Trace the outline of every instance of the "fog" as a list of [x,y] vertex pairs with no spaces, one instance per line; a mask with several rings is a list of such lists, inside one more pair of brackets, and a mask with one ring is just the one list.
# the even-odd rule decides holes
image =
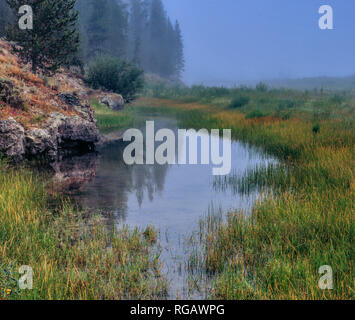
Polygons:
[[[163,0],[164,4],[168,14],[173,20],[178,19],[182,29],[184,39],[186,64],[183,79],[187,84],[207,84],[230,85],[251,82],[266,79],[311,77],[316,76],[343,76],[355,74],[355,1],[349,0],[241,0]],[[321,16],[318,12],[320,6],[326,4],[332,6],[334,19],[334,30],[321,30],[317,24]]]

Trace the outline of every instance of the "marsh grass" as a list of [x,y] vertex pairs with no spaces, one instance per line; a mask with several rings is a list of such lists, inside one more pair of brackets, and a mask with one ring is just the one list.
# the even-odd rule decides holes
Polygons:
[[100,103],[94,99],[91,101],[91,105],[95,111],[95,119],[96,117],[98,127],[101,133],[107,133],[124,129],[131,127],[134,123],[134,118],[128,106],[123,110],[119,111],[115,111],[110,109],[106,106]]
[[[342,99],[334,98],[332,94],[304,93],[286,90],[261,92],[247,90],[252,99],[246,109],[231,110],[227,108],[233,96],[230,92],[224,97],[210,98],[207,104],[201,102],[185,103],[178,97],[175,101],[146,99],[137,102],[137,108],[147,108],[178,114],[182,128],[230,128],[234,138],[261,148],[267,153],[279,159],[279,164],[253,169],[241,176],[230,176],[217,182],[217,187],[227,187],[243,193],[270,189],[274,192],[260,198],[249,217],[245,217],[242,212],[234,212],[227,215],[227,220],[214,217],[212,212],[202,220],[195,251],[191,255],[189,266],[198,273],[205,273],[214,277],[210,297],[221,299],[354,299],[354,272],[352,263],[354,255],[354,198],[355,192],[354,163],[354,112],[355,100],[344,94]],[[317,272],[322,265],[330,265],[333,269],[334,290],[322,290],[317,287],[321,275]],[[258,108],[267,115],[255,118],[245,116],[252,111],[257,101]],[[284,109],[292,115],[287,117],[283,116]],[[320,129],[315,134],[314,127],[318,124]]]
[[216,176],[213,182],[213,187],[217,190],[231,190],[233,194],[242,194],[249,195],[256,192],[261,193],[271,189],[273,193],[279,192],[283,192],[288,189],[288,187],[291,181],[290,178],[289,170],[284,164],[280,164],[270,163],[272,164],[257,166],[254,168],[248,168],[243,174],[233,173],[227,176]]
[[[346,194],[336,201],[331,196],[326,200],[324,194],[313,195],[301,201],[291,193],[285,193],[275,198],[270,198],[256,204],[251,218],[245,218],[241,212],[229,214],[226,222],[217,224],[207,230],[202,230],[201,241],[206,244],[201,260],[207,271],[215,275],[212,297],[227,299],[349,299],[353,297],[354,276],[351,263],[353,252],[352,246],[353,238],[353,222],[350,214],[351,206],[349,202],[340,206],[338,201],[346,201]],[[333,268],[334,276],[334,290],[322,290],[318,288],[319,275],[318,270],[321,265],[329,265]]]
[[[0,164],[0,263],[2,270],[8,270],[6,274],[0,272],[0,297],[10,299],[155,299],[164,297],[167,289],[167,283],[161,272],[161,265],[159,260],[160,252],[153,243],[154,230],[150,228],[147,236],[143,231],[122,226],[116,230],[109,231],[99,216],[88,216],[64,199],[49,194],[48,189],[42,178],[27,169],[13,169],[5,163]],[[18,270],[20,265],[29,265],[33,270],[33,290],[14,290],[18,287],[5,276],[11,271],[14,279],[18,279]],[[13,290],[9,296],[7,289]]]
[[344,118],[344,115],[350,115],[354,118],[354,93],[349,91],[336,92],[319,90],[311,90],[301,91],[286,89],[268,89],[267,87],[261,90],[243,86],[232,88],[195,86],[189,87],[160,85],[146,88],[145,93],[145,97],[171,100],[182,103],[187,104],[199,103],[224,109],[233,108],[237,108],[237,111],[245,114],[256,111],[272,114],[277,116],[296,117],[301,113],[302,118],[309,118],[314,114],[318,119],[329,118]]

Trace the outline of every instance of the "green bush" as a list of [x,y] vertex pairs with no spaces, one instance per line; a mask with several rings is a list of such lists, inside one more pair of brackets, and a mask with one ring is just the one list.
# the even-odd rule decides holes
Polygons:
[[295,107],[296,104],[295,101],[287,99],[283,100],[280,100],[278,106],[278,110],[281,110],[290,109],[294,107]]
[[256,110],[252,111],[246,115],[246,119],[259,118],[267,116],[267,114],[259,110]]
[[234,97],[230,104],[229,103],[229,108],[233,109],[240,108],[246,105],[250,102],[250,97],[246,95],[240,95],[235,97]]
[[266,92],[268,91],[268,87],[265,83],[261,82],[259,82],[256,86],[256,90],[260,92]]
[[98,56],[89,64],[85,79],[88,84],[95,89],[103,88],[113,92],[121,94],[126,102],[134,100],[139,90],[143,88],[144,83],[142,70],[133,65],[123,61],[119,61],[118,59],[105,56]]
[[330,98],[330,102],[334,104],[341,105],[346,99],[345,97],[339,94],[336,94]]
[[314,134],[318,134],[320,131],[320,125],[321,124],[317,123],[312,127],[312,131]]

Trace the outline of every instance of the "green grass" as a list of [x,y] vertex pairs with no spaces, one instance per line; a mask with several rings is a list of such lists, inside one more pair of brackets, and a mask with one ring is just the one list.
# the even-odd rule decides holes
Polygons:
[[259,110],[254,110],[252,111],[248,113],[247,113],[245,118],[247,119],[260,118],[268,116],[268,113],[263,112]]
[[145,88],[145,96],[161,99],[169,99],[185,103],[201,103],[222,108],[237,108],[239,112],[246,114],[255,110],[280,116],[286,115],[299,116],[310,118],[314,117],[322,119],[333,118],[342,118],[350,115],[354,118],[354,92],[350,91],[327,91],[321,90],[303,91],[299,91],[287,89],[267,89],[267,87],[261,90],[248,87],[241,87],[233,88],[194,86],[190,87],[176,86],[168,86],[160,85]]
[[[0,298],[15,299],[154,299],[166,296],[167,282],[161,273],[160,254],[154,244],[156,233],[150,226],[147,230],[130,229],[124,226],[114,231],[108,231],[99,216],[88,216],[67,201],[49,193],[50,187],[44,183],[45,179],[26,169],[13,169],[5,163],[0,163]],[[22,265],[29,265],[33,270],[33,290],[18,290],[16,281],[19,277],[18,268]],[[8,295],[7,289],[13,289],[12,293]]]
[[[161,112],[173,112],[179,116],[183,128],[230,128],[234,138],[261,148],[267,153],[280,159],[280,165],[253,169],[241,176],[232,176],[215,182],[215,187],[230,188],[236,192],[248,193],[257,190],[263,194],[249,218],[242,217],[241,211],[228,214],[227,222],[212,213],[202,220],[197,249],[191,256],[190,265],[199,271],[214,276],[211,298],[226,299],[354,299],[354,273],[352,262],[354,255],[354,197],[355,193],[354,164],[354,115],[355,99],[347,94],[341,94],[341,100],[334,93],[300,92],[285,90],[264,91],[247,89],[234,89],[224,95],[216,96],[216,89],[211,89],[211,95],[204,94],[199,102],[184,102],[185,98],[192,94],[193,90],[186,89],[185,95],[174,97],[174,101],[147,99],[141,102],[150,109],[155,108]],[[322,265],[331,265],[334,273],[334,290],[322,290],[317,287],[321,275],[317,272]],[[234,111],[228,107],[237,90],[248,93],[251,98],[249,104]],[[262,115],[249,116],[258,109]],[[145,108],[138,103],[138,108]]]
[[92,100],[91,105],[95,111],[95,117],[97,120],[97,124],[99,129],[101,133],[107,133],[124,129],[131,127],[134,123],[134,118],[127,105],[124,110],[120,111],[115,111],[110,109],[106,106],[100,103],[96,100]]
[[[201,260],[201,264],[205,270],[215,276],[212,294],[213,298],[234,299],[349,299],[353,298],[354,278],[351,262],[353,255],[353,223],[350,213],[353,208],[346,194],[336,193],[329,197],[325,193],[313,194],[301,201],[296,195],[287,192],[274,198],[269,198],[257,204],[253,211],[253,215],[248,219],[243,218],[242,213],[233,213],[229,215],[226,223],[209,219],[214,226],[210,225],[201,230],[200,238],[204,248]],[[334,276],[334,290],[322,290],[318,288],[319,275],[317,270],[323,265],[329,265],[333,268]]]

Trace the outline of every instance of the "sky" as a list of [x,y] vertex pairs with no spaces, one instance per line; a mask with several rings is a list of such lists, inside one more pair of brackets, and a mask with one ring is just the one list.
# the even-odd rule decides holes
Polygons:
[[[163,0],[167,12],[172,20],[176,19],[180,22],[184,39],[186,64],[183,79],[187,84],[210,84],[229,85],[236,83],[281,78],[297,78],[319,76],[343,76],[355,74],[355,0],[194,0]],[[321,5],[329,5],[333,8],[334,30],[321,30],[318,23],[321,16],[318,12]]]

